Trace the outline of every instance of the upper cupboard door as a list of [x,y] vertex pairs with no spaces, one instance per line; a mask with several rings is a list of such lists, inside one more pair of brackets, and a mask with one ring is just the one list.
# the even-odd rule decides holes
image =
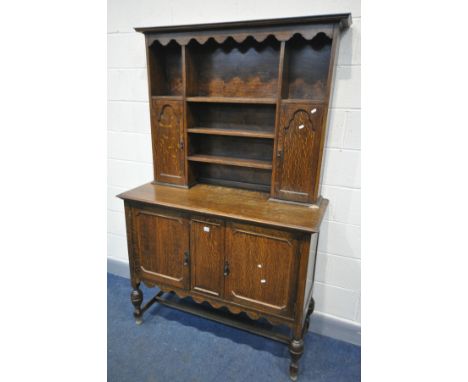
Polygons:
[[138,247],[137,254],[139,258],[140,272],[142,278],[153,282],[181,288],[187,289],[189,284],[189,221],[183,214],[171,211],[163,210],[148,211],[139,209],[135,211],[135,227]]
[[152,127],[155,180],[160,182],[181,185],[185,185],[185,151],[183,121],[183,105],[182,101],[161,100],[152,100]]
[[324,110],[323,106],[310,104],[282,104],[275,161],[275,176],[273,197],[291,201],[310,203],[315,202],[314,197],[318,171],[321,135]]

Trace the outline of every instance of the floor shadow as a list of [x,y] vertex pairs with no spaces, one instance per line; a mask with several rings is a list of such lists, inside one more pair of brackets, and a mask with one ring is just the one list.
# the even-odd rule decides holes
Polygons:
[[[201,331],[210,333],[218,337],[225,338],[237,344],[247,345],[257,350],[266,351],[278,357],[288,357],[287,345],[278,342],[261,336],[257,335],[205,318],[197,316],[165,306],[156,303],[144,313],[144,324],[151,325],[154,321],[154,317],[158,316],[170,321],[175,321],[182,325],[191,327]],[[285,326],[273,326],[266,320],[262,318],[258,320],[251,320],[245,313],[235,314],[229,312],[227,308],[223,308],[216,309],[207,303],[200,304],[193,301],[190,297],[181,299],[174,295],[170,299],[177,301],[182,300],[186,305],[202,307],[204,311],[217,314],[217,315],[236,319],[236,321],[250,324],[253,323],[260,328],[269,330],[273,330],[284,335],[288,335],[290,329]],[[158,292],[153,289],[155,295]]]

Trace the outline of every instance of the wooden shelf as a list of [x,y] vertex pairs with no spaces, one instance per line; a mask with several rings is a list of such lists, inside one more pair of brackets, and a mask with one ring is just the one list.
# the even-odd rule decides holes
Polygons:
[[274,139],[275,136],[274,132],[251,131],[249,130],[227,129],[211,128],[195,127],[197,128],[190,128],[186,130],[190,133],[199,134],[215,135],[230,136],[244,137],[259,138],[263,138]]
[[263,184],[252,183],[240,181],[224,179],[216,179],[212,178],[198,177],[198,180],[200,183],[211,184],[219,186],[234,188],[239,188],[247,190],[251,190],[269,193],[271,185]]
[[311,99],[303,98],[305,99],[295,98],[283,98],[285,99],[281,99],[281,103],[293,104],[298,103],[307,103],[322,104],[326,102],[322,99]]
[[260,98],[238,97],[186,97],[187,102],[193,102],[216,103],[228,103],[261,104],[276,104],[276,98]]
[[157,96],[152,96],[151,99],[154,100],[181,100],[184,98],[180,95],[159,95]]
[[223,156],[205,155],[192,155],[188,156],[188,160],[194,162],[199,162],[217,164],[234,166],[243,167],[263,169],[270,170],[272,169],[272,163],[267,161],[258,160],[250,159],[245,159],[230,157]]

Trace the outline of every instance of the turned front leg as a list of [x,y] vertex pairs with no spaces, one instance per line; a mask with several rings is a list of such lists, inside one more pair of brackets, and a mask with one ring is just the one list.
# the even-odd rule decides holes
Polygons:
[[134,307],[134,315],[136,322],[138,325],[142,323],[142,313],[141,306],[143,299],[143,294],[141,290],[139,288],[139,284],[137,284],[135,288],[132,290],[131,295],[131,301]]
[[290,343],[289,346],[289,351],[291,356],[290,371],[290,376],[291,380],[295,381],[297,380],[298,372],[298,367],[299,369],[298,363],[304,351],[304,342],[302,338],[301,339],[297,339],[293,338]]

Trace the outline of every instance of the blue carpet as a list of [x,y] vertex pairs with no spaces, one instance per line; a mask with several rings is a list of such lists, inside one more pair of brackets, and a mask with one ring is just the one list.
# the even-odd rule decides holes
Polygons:
[[[107,295],[108,303],[108,382],[171,382],[186,381],[213,382],[236,381],[274,382],[289,381],[289,354],[287,346],[258,336],[166,307],[155,304],[143,315],[143,325],[137,326],[132,315],[133,309],[130,300],[131,287],[128,279],[108,274]],[[343,382],[360,381],[360,347],[309,332],[305,338],[305,351],[301,359],[298,381]],[[143,286],[144,302],[156,293],[155,289],[148,289]]]

